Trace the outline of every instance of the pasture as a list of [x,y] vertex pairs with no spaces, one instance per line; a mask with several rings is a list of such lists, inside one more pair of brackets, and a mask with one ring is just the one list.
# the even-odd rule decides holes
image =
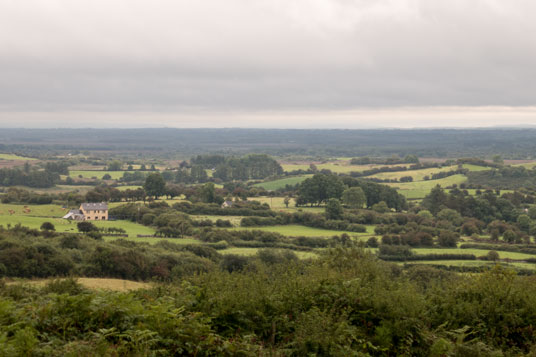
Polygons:
[[33,205],[11,204],[0,204],[0,217],[5,216],[16,216],[20,215],[25,216],[53,217],[61,217],[67,213],[69,209],[65,209],[58,205],[51,204],[41,205]]
[[534,169],[536,166],[536,161],[533,161],[524,163],[510,165],[513,167],[523,167],[527,169]]
[[345,233],[352,237],[368,237],[374,234],[374,226],[370,225],[366,226],[368,230],[364,233],[360,233],[345,231],[339,231],[315,228],[299,225],[280,225],[276,226],[247,227],[236,227],[230,229],[237,230],[255,230],[278,233],[285,236],[292,237],[304,236],[305,237],[331,237],[335,235],[339,235]]
[[[78,232],[77,227],[77,222],[68,220],[61,218],[61,215],[52,217],[31,216],[30,214],[19,213],[17,214],[0,214],[0,224],[5,227],[18,225],[17,224],[34,229],[39,229],[43,222],[50,222],[54,225],[57,232]],[[137,234],[147,235],[151,235],[156,232],[153,228],[144,226],[133,222],[122,220],[115,221],[92,221],[97,227],[106,228],[114,227],[124,229],[130,237],[136,237]]]
[[[231,254],[246,256],[252,256],[256,255],[260,248],[233,248],[235,247],[222,250],[220,250],[219,253],[224,255]],[[317,258],[319,256],[315,252],[295,251],[291,250],[290,252],[294,253],[299,259]]]
[[215,222],[218,220],[229,220],[233,226],[240,226],[240,222],[243,217],[244,216],[222,216],[202,215],[189,215],[192,219],[197,221],[208,220]]
[[287,209],[284,201],[285,197],[276,197],[260,196],[258,197],[248,197],[248,201],[256,201],[268,204],[272,210],[278,211],[289,212],[305,212],[320,213],[324,213],[325,209],[323,206],[319,207],[315,206],[314,207],[306,206],[295,207],[295,199],[291,198]]
[[261,187],[269,191],[278,189],[283,188],[287,185],[295,185],[301,182],[310,177],[312,177],[312,175],[303,175],[299,176],[295,176],[266,182],[259,183],[254,185],[254,187]]
[[399,193],[403,195],[408,199],[421,199],[425,197],[437,184],[443,187],[451,186],[455,184],[458,185],[467,181],[467,176],[460,174],[444,178],[435,180],[422,181],[403,183],[388,183],[389,186],[396,188]]
[[470,164],[464,164],[461,166],[465,169],[467,169],[470,171],[476,171],[474,172],[481,171],[486,171],[492,169],[489,167],[481,166]]
[[389,179],[391,180],[396,179],[398,180],[403,177],[407,176],[411,176],[414,181],[422,181],[426,176],[430,177],[434,174],[442,172],[446,172],[455,170],[458,168],[456,164],[452,166],[449,166],[441,168],[429,168],[417,170],[400,171],[392,172],[384,172],[375,174],[367,177],[372,178],[376,178],[384,180]]
[[126,185],[124,186],[120,186],[114,187],[117,189],[121,191],[125,191],[129,189],[131,190],[135,190],[139,188],[142,188],[142,186],[136,185]]
[[38,160],[35,158],[25,157],[14,154],[8,153],[0,153],[0,160],[10,160],[25,161],[29,161]]
[[120,239],[124,239],[130,241],[136,242],[137,243],[141,243],[154,244],[162,241],[166,241],[172,243],[181,245],[192,244],[203,244],[199,240],[192,238],[177,238],[155,237],[136,237],[138,236],[121,237],[105,236],[102,238],[106,241],[112,241]]
[[111,171],[101,170],[103,171],[97,170],[72,170],[74,171],[69,171],[69,176],[73,178],[84,178],[88,179],[93,178],[102,179],[102,178],[105,174],[109,174],[110,175],[112,179],[117,180],[121,178],[126,171]]
[[[107,290],[123,292],[141,289],[148,289],[152,287],[152,284],[148,283],[127,280],[107,278],[74,278],[81,285],[89,289],[96,290]],[[8,282],[8,285],[17,284],[39,287],[43,287],[47,284],[57,279],[40,279],[38,280],[19,280]]]
[[387,165],[376,164],[356,165],[351,165],[349,160],[343,161],[338,159],[338,161],[323,163],[314,163],[316,162],[307,163],[285,163],[281,164],[284,171],[289,172],[296,170],[307,170],[310,168],[310,164],[312,163],[316,166],[319,171],[325,169],[329,170],[335,173],[340,173],[361,172],[372,169],[383,167],[409,167],[411,164]]
[[[487,255],[490,250],[484,249],[471,249],[449,248],[413,248],[414,253],[421,255],[428,254],[472,254],[478,257]],[[535,257],[534,255],[530,254],[514,252],[497,251],[500,259],[505,259],[524,260]]]
[[434,261],[415,261],[399,264],[409,264],[440,265],[445,266],[468,267],[492,267],[498,264],[505,267],[510,267],[514,269],[536,270],[536,264],[525,263],[519,262],[513,262],[509,263],[503,262],[496,263],[487,261],[473,260],[438,260]]

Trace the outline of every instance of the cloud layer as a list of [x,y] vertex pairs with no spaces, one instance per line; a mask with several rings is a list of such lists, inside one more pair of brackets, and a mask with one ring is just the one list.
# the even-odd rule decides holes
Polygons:
[[192,113],[218,113],[271,111],[328,113],[334,111],[383,110],[404,107],[449,107],[502,106],[519,107],[536,105],[536,42],[531,38],[536,31],[536,3],[532,1],[466,0],[192,0],[41,0],[0,2],[0,107],[4,112],[0,117],[0,124],[4,124],[9,112],[139,112],[180,117]]

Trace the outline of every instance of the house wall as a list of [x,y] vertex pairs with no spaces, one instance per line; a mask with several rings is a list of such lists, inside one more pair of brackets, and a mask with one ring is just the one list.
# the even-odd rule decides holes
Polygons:
[[81,207],[80,209],[83,213],[85,217],[85,220],[90,220],[94,221],[95,220],[108,220],[108,210],[85,210]]

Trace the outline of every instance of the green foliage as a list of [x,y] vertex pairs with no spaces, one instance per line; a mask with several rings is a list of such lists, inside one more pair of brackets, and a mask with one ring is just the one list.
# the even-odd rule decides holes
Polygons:
[[327,219],[330,220],[337,220],[342,218],[343,210],[342,206],[339,200],[334,198],[328,200],[325,210],[325,214]]
[[151,196],[157,197],[165,194],[165,182],[160,173],[156,172],[157,173],[152,173],[148,175],[146,179],[143,187],[146,193]]
[[98,230],[98,229],[92,222],[88,221],[77,222],[77,228],[79,231],[80,232],[86,233],[91,232],[97,232]]
[[366,197],[364,192],[361,187],[352,187],[343,191],[342,200],[344,204],[353,208],[362,208],[366,201]]
[[43,222],[40,227],[41,230],[46,231],[55,231],[55,227],[53,223],[46,221],[48,222]]
[[331,198],[340,199],[344,190],[344,185],[338,176],[332,175],[317,174],[310,178],[306,179],[300,184],[298,192],[297,204],[301,205],[308,204],[314,204],[318,205],[326,202]]

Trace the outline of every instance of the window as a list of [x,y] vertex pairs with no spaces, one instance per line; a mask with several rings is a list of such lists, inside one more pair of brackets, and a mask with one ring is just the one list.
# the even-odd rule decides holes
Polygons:
[[106,217],[104,216],[102,216],[102,220],[106,220]]

